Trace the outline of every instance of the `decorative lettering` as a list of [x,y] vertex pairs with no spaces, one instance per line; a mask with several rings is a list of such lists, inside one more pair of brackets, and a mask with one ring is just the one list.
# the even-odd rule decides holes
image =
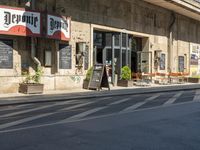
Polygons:
[[23,36],[41,36],[41,16],[40,12],[27,11],[23,9],[11,7],[4,7],[0,6],[0,34],[16,35]]
[[5,11],[4,12],[4,16],[5,14],[4,19],[4,26],[8,28],[10,24],[19,24],[20,22],[32,25],[33,26],[36,28],[38,27],[38,16],[34,16],[33,14],[29,15],[22,14],[24,15],[16,14],[12,14],[11,12]]
[[69,18],[65,18],[67,17],[61,16],[47,15],[47,36],[50,38],[55,39],[64,40],[66,41],[70,39],[70,30],[71,32],[70,25],[71,19]]
[[68,23],[65,21],[62,22],[60,19],[60,21],[53,19],[55,18],[50,18],[50,32],[53,32],[55,30],[61,30],[62,29],[66,31],[67,33],[68,31]]

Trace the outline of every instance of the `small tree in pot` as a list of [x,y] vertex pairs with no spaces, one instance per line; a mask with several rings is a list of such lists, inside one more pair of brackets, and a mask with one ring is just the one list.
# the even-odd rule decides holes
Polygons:
[[43,76],[43,71],[41,67],[37,67],[37,68],[34,75],[31,75],[28,71],[24,72],[22,72],[22,74],[25,78],[22,84],[21,82],[19,85],[19,92],[27,94],[36,94],[43,93],[44,84],[42,84],[40,83],[41,79],[42,74]]
[[121,70],[121,78],[118,82],[118,86],[129,87],[133,86],[133,81],[131,79],[131,70],[128,66],[124,66]]
[[93,68],[94,67],[91,67],[87,70],[86,77],[83,81],[83,87],[84,89],[88,89],[89,82],[92,74]]

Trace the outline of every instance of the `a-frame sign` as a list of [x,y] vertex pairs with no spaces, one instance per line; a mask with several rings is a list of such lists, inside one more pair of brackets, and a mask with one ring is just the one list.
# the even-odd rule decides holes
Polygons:
[[99,90],[103,88],[102,87],[108,88],[109,91],[110,89],[108,79],[107,73],[105,65],[101,64],[95,64],[93,68],[92,76],[91,76],[88,88],[89,89]]

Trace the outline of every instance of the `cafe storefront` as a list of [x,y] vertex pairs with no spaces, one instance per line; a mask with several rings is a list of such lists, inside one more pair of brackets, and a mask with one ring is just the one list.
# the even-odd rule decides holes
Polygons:
[[94,55],[94,59],[93,60],[94,64],[99,63],[101,63],[107,66],[108,71],[108,75],[110,83],[114,84],[116,80],[120,79],[121,71],[121,70],[124,66],[128,66],[131,70],[132,73],[143,72],[148,73],[146,72],[152,71],[151,68],[151,63],[150,59],[151,53],[146,50],[146,53],[145,50],[144,44],[147,44],[145,40],[143,39],[149,39],[141,36],[137,36],[130,33],[123,32],[109,31],[102,31],[94,28],[93,37]]

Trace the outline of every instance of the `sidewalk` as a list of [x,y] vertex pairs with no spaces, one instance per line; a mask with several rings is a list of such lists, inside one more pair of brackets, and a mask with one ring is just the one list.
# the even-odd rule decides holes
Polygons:
[[143,94],[161,92],[179,91],[184,90],[191,90],[200,89],[200,84],[192,84],[186,83],[188,84],[160,85],[153,85],[144,87],[138,86],[128,87],[130,88],[124,87],[111,87],[111,89],[109,92],[106,88],[101,91],[97,91],[81,89],[63,90],[49,91],[45,91],[45,93],[43,94],[34,94],[30,95],[18,93],[14,94],[0,94],[0,106],[5,106],[10,105],[21,104],[36,103],[49,102],[62,101],[78,99],[86,99],[98,97],[113,96],[124,95],[139,94]]

